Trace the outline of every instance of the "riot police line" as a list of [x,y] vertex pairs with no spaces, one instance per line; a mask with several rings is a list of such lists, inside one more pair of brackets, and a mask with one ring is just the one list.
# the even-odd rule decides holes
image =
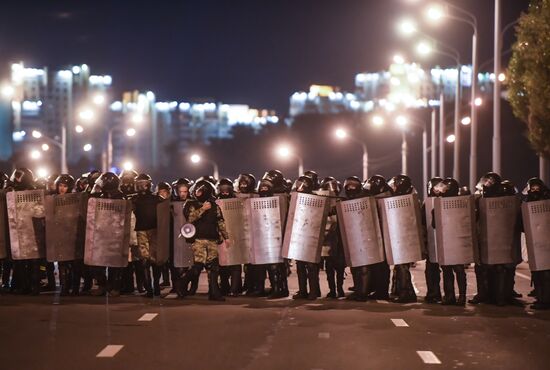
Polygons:
[[378,174],[363,182],[358,177],[348,177],[343,184],[331,176],[320,181],[315,171],[307,171],[293,183],[277,170],[267,171],[258,183],[252,174],[241,174],[236,180],[201,177],[196,182],[182,177],[171,184],[159,183],[155,193],[150,175],[125,170],[122,174],[92,172],[75,179],[67,174],[52,177],[46,182],[37,181],[29,169],[19,168],[9,178],[3,173],[0,195],[0,252],[3,292],[39,295],[44,268],[50,289],[56,289],[53,262],[58,264],[60,294],[118,295],[139,292],[149,297],[160,296],[162,285],[170,286],[180,299],[195,294],[202,269],[207,271],[209,300],[224,300],[224,296],[266,296],[273,299],[289,296],[288,281],[292,259],[296,264],[298,290],[291,298],[313,300],[321,296],[319,273],[321,265],[325,268],[329,289],[326,298],[346,297],[343,286],[346,266],[351,270],[353,288],[347,299],[359,301],[390,299],[399,303],[416,302],[417,298],[409,269],[417,261],[426,260],[426,303],[466,305],[466,267],[475,265],[477,293],[469,303],[516,304],[519,295],[514,289],[515,267],[522,262],[520,236],[524,231],[534,289],[530,294],[536,297],[535,309],[550,309],[550,191],[539,178],[531,178],[520,195],[511,183],[495,173],[488,173],[480,179],[474,194],[451,178],[433,178],[428,183],[427,198],[421,203],[409,177],[400,174],[387,181]]

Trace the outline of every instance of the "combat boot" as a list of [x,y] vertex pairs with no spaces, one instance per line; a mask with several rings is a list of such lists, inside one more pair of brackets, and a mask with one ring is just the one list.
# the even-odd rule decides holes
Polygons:
[[308,297],[307,284],[307,273],[305,263],[300,261],[297,261],[296,265],[297,269],[298,285],[299,289],[297,293],[296,293],[291,297],[294,299],[307,299]]
[[209,288],[209,300],[218,301],[225,301],[225,299],[222,295],[218,282],[219,274],[219,266],[217,260],[214,260],[211,264],[207,265],[207,273]]

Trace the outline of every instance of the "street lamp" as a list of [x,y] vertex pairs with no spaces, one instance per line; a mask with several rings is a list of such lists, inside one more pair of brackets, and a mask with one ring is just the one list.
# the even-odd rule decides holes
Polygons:
[[48,175],[48,170],[45,168],[42,167],[37,169],[37,174],[39,178],[46,178]]
[[402,174],[407,175],[408,169],[407,163],[408,145],[406,138],[406,129],[408,125],[408,118],[402,115],[398,115],[395,120],[396,125],[401,129],[402,133],[401,158],[402,156],[402,171],[401,169]]
[[447,136],[446,141],[449,143],[454,143],[456,139],[456,136],[453,134],[451,134]]
[[371,121],[373,125],[379,127],[383,125],[384,124],[384,120],[383,117],[379,116],[380,115],[376,115],[372,117]]
[[15,92],[15,89],[10,85],[5,85],[1,87],[0,92],[3,97],[7,99],[8,99],[12,98]]
[[125,171],[129,171],[133,170],[134,166],[132,162],[128,160],[124,162],[122,166]]
[[86,152],[88,152],[92,150],[92,145],[88,143],[83,146],[83,150]]
[[347,131],[341,128],[337,128],[334,132],[335,137],[339,140],[343,140],[348,138],[352,141],[360,145],[362,149],[363,153],[362,158],[362,174],[364,180],[368,179],[368,152],[367,145],[363,142],[359,140],[353,135],[348,135]]
[[31,134],[32,134],[33,138],[37,138],[37,139],[42,137],[42,133],[40,131],[34,130],[33,130]]
[[75,131],[78,133],[82,133],[84,130],[84,128],[80,125],[76,125],[75,127]]
[[96,94],[92,99],[94,104],[100,106],[104,104],[106,99],[105,100],[105,96],[102,94]]
[[[61,142],[44,135],[38,130],[33,130],[31,134],[33,138],[39,139],[43,139],[56,146],[60,149],[61,163],[61,173],[68,173],[66,150],[67,143],[66,142],[66,129],[65,125],[62,125],[61,130],[62,128],[61,135],[62,133]],[[32,150],[30,156],[34,159],[40,158],[41,155],[39,151]],[[42,150],[45,151],[49,150],[49,146],[46,142],[41,145]],[[35,153],[37,151],[38,155]]]
[[95,116],[94,112],[91,109],[87,108],[83,108],[79,113],[79,117],[82,121],[86,122],[90,122],[94,120]]
[[142,123],[144,119],[142,114],[136,113],[134,113],[131,118],[131,122],[136,124],[140,124]]
[[471,124],[471,118],[469,117],[464,117],[463,119],[462,117],[461,124],[466,126]]
[[303,158],[293,152],[289,146],[283,144],[283,145],[278,146],[275,151],[277,155],[281,158],[286,159],[290,157],[295,157],[298,161],[298,176],[302,175],[304,172]]
[[216,162],[212,161],[214,160],[206,159],[202,158],[199,154],[195,153],[193,153],[190,157],[190,159],[193,164],[197,164],[201,162],[203,160],[209,163],[213,166],[213,176],[216,180],[219,179],[219,168]]
[[41,145],[42,150],[44,151],[48,151],[49,149],[49,145],[45,143]]
[[41,155],[40,151],[36,150],[32,150],[30,153],[30,158],[34,160],[41,158],[42,155]]
[[134,128],[130,128],[126,130],[126,134],[128,137],[132,137],[136,135],[136,130]]
[[393,59],[394,63],[399,64],[404,64],[405,62],[405,60],[403,56],[399,54],[397,54],[393,56]]

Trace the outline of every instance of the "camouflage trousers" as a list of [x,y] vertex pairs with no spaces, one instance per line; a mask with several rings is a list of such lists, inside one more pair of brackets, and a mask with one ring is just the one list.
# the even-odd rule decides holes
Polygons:
[[155,263],[157,259],[157,229],[150,229],[152,230],[137,231],[137,239],[139,255],[139,259],[143,261],[147,261],[153,263]]
[[194,263],[198,263],[207,264],[211,263],[212,261],[218,258],[218,245],[216,241],[203,239],[197,239],[193,242],[192,246],[194,257]]

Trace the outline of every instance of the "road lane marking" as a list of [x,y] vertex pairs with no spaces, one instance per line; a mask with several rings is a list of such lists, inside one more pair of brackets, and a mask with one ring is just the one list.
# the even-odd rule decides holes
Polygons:
[[388,304],[390,303],[386,300],[376,300],[377,303],[382,304]]
[[330,333],[326,332],[322,332],[318,333],[318,338],[321,339],[329,339],[330,337]]
[[158,317],[158,313],[146,313],[137,320],[140,321],[152,321],[157,315]]
[[397,327],[409,327],[409,325],[404,321],[406,320],[400,319],[391,319],[392,323]]
[[113,357],[125,346],[121,345],[107,345],[104,349],[97,354],[96,357],[108,358]]
[[531,280],[531,277],[521,273],[517,272],[516,271],[516,275],[527,280]]
[[441,362],[437,357],[432,351],[417,351],[417,353],[426,365],[427,364],[441,364]]

